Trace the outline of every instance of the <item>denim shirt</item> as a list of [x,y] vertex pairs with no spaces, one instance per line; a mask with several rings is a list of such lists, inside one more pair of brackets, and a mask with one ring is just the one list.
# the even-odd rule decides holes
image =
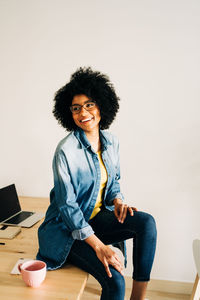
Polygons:
[[[58,145],[54,155],[53,164],[54,186],[50,193],[50,204],[47,210],[44,222],[41,225],[38,230],[39,248],[37,259],[45,261],[49,270],[52,270],[61,267],[65,261],[75,240],[83,240],[95,233],[88,222],[93,211],[96,201],[100,186],[101,175],[99,162],[97,154],[93,150],[83,130],[77,129],[64,138]],[[100,131],[102,158],[108,174],[108,178],[103,197],[103,204],[108,209],[113,210],[113,199],[118,198],[123,200],[123,196],[120,191],[120,186],[118,181],[120,178],[119,153],[119,144],[116,138],[107,131]],[[124,253],[125,249],[125,244],[121,245],[114,245],[120,248]]]

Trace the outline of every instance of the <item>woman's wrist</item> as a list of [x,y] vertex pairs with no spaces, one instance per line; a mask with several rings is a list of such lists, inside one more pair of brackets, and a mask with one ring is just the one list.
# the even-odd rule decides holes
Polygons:
[[86,242],[93,248],[95,252],[99,250],[105,246],[103,242],[99,239],[98,238],[94,233],[93,235],[92,235],[85,239],[85,243]]

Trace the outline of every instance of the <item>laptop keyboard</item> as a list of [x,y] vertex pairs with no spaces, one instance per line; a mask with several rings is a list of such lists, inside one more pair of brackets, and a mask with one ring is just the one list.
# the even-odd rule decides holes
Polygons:
[[6,223],[14,224],[18,224],[23,221],[28,217],[34,214],[33,212],[23,211],[21,212],[17,215],[7,220]]

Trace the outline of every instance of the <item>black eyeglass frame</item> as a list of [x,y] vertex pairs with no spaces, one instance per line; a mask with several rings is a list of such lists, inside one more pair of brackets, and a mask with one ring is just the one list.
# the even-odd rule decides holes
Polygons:
[[[77,114],[81,112],[82,107],[87,111],[92,111],[97,105],[95,101],[91,101],[91,100],[87,102],[82,105],[76,104],[72,105],[69,107],[71,112],[74,114]],[[88,104],[93,104],[91,107],[87,107]],[[76,109],[78,110],[74,111],[74,107],[78,108]]]

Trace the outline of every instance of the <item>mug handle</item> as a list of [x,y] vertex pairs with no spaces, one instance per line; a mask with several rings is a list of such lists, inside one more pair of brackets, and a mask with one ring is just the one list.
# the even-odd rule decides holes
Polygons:
[[21,262],[18,266],[18,269],[21,274],[21,267],[22,263]]

